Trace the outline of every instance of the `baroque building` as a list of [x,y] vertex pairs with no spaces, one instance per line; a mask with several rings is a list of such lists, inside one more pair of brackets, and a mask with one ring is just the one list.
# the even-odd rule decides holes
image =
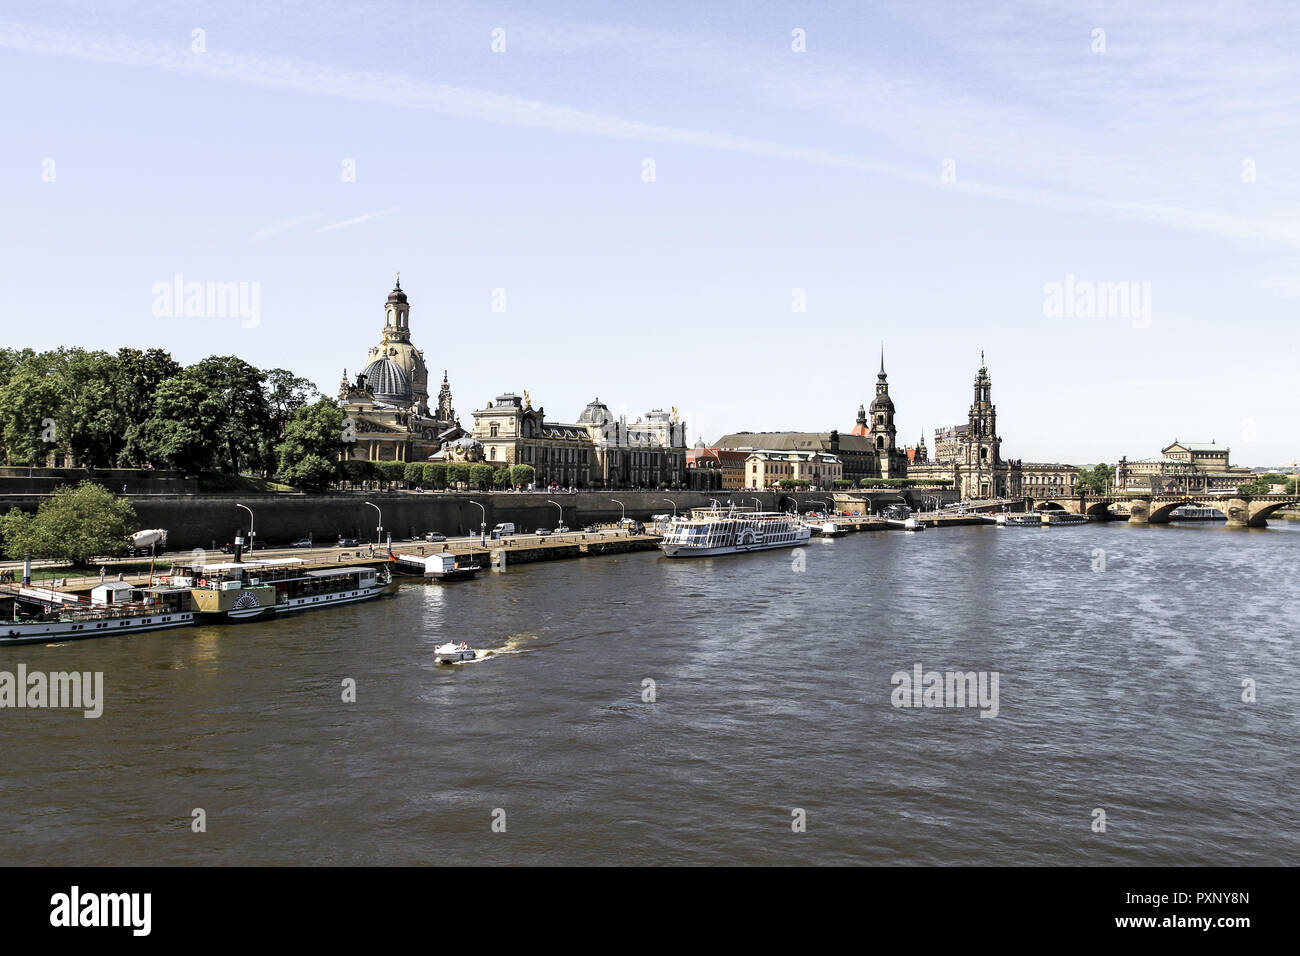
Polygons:
[[522,464],[533,466],[537,485],[582,488],[648,488],[682,486],[686,479],[686,423],[678,421],[675,409],[671,414],[656,408],[629,424],[626,415],[615,416],[598,398],[587,405],[574,423],[547,422],[543,408],[534,409],[527,391],[521,396],[505,392],[474,413],[473,438],[482,445],[485,463],[512,466]]
[[933,459],[925,455],[924,438],[907,470],[908,476],[916,479],[950,480],[963,499],[1014,498],[1028,496],[1040,499],[1075,494],[1078,472],[1076,466],[1060,463],[1027,463],[1017,459],[1002,459],[1002,440],[997,429],[997,409],[991,398],[991,379],[981,351],[981,364],[974,381],[974,392],[966,424],[936,430]]
[[1251,481],[1254,476],[1249,468],[1230,466],[1230,449],[1212,442],[1182,442],[1176,440],[1162,449],[1159,457],[1130,461],[1125,457],[1116,464],[1115,491],[1156,492],[1204,492],[1235,491],[1240,484]]
[[450,387],[445,370],[436,409],[429,406],[428,373],[423,353],[412,344],[409,321],[410,306],[407,295],[400,287],[400,275],[384,306],[384,322],[379,343],[369,350],[363,371],[350,382],[345,368],[338,395],[349,427],[351,452],[345,456],[353,460],[390,461],[424,461],[466,434],[459,424],[452,403]]

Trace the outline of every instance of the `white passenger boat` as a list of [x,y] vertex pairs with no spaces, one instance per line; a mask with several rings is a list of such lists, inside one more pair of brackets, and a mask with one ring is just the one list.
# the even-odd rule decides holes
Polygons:
[[435,651],[435,655],[439,663],[450,664],[473,660],[477,658],[477,651],[468,647],[465,641],[458,642],[450,642],[439,646]]
[[666,557],[708,556],[797,546],[807,543],[811,536],[811,529],[794,515],[783,512],[745,511],[720,509],[695,509],[687,516],[679,516],[669,523],[660,545]]
[[188,599],[188,592],[178,592],[165,588],[138,588],[122,585],[124,592],[115,603],[94,603],[70,594],[40,587],[16,586],[0,588],[0,645],[45,643],[113,636],[183,627],[194,623],[196,615]]

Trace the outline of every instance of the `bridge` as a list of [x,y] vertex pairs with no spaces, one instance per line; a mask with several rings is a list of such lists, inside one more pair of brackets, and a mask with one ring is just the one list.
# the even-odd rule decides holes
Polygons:
[[1035,510],[1061,510],[1106,520],[1116,518],[1109,510],[1113,504],[1127,504],[1129,508],[1128,521],[1133,524],[1168,523],[1175,509],[1185,505],[1195,505],[1217,509],[1225,515],[1229,528],[1266,527],[1268,516],[1285,507],[1300,507],[1300,496],[1275,494],[1263,495],[1128,492],[1108,495],[1085,495],[1044,499],[1035,504]]

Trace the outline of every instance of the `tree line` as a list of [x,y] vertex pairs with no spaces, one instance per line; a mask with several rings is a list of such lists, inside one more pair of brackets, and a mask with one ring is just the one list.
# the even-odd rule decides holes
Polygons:
[[49,455],[68,456],[86,468],[139,467],[169,468],[195,475],[206,471],[267,473],[279,469],[282,446],[290,422],[319,395],[315,385],[285,369],[261,370],[234,356],[211,356],[190,366],[179,365],[166,350],[122,348],[115,353],[63,347],[52,351],[0,349],[0,454],[8,465],[44,465]]

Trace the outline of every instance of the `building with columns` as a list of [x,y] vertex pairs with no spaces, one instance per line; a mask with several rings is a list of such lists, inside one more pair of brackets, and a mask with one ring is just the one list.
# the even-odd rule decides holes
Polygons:
[[436,407],[429,407],[428,374],[423,352],[412,344],[409,320],[410,306],[407,294],[400,288],[400,275],[384,306],[384,322],[379,343],[369,349],[363,371],[351,382],[345,369],[338,393],[350,431],[352,449],[347,459],[377,461],[425,461],[445,445],[465,435],[452,406],[451,391],[445,370]]
[[533,467],[538,485],[585,488],[634,488],[681,487],[686,482],[686,423],[678,421],[675,409],[671,414],[656,408],[630,423],[625,415],[616,416],[598,398],[586,406],[575,423],[548,422],[543,408],[534,409],[527,391],[521,397],[513,393],[500,394],[484,408],[474,411],[473,438],[482,444],[485,463],[506,465],[526,464]]

